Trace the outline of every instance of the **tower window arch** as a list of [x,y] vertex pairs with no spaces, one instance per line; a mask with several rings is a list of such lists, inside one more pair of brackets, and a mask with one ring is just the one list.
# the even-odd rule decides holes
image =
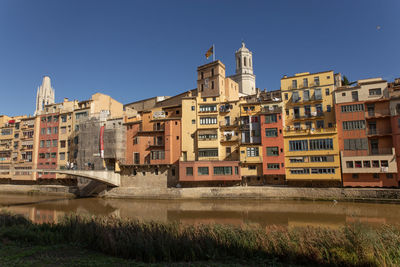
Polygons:
[[241,59],[239,56],[237,59],[237,64],[238,68],[241,68]]
[[247,66],[247,59],[248,58],[244,57],[244,66]]

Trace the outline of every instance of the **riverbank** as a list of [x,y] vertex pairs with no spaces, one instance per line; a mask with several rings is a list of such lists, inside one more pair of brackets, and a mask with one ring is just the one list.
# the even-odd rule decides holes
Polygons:
[[[45,257],[50,265],[56,264],[65,258],[72,257],[78,263],[81,257],[91,266],[97,262],[94,258],[92,262],[89,257],[94,257],[95,253],[101,253],[100,257],[120,258],[134,260],[125,264],[157,263],[161,265],[180,263],[198,263],[209,266],[217,262],[226,262],[239,265],[278,265],[337,266],[397,266],[400,262],[400,229],[394,226],[382,225],[378,228],[360,224],[347,225],[338,229],[299,227],[294,228],[271,226],[265,228],[247,225],[238,227],[222,225],[184,225],[176,223],[142,222],[135,220],[126,220],[113,217],[69,215],[65,217],[57,224],[35,224],[24,218],[6,213],[0,213],[0,243],[3,251],[12,251],[15,247],[24,249],[11,259],[25,260],[31,257],[41,259],[42,253],[30,253],[33,249],[44,248],[51,257]],[[1,253],[0,262],[10,262],[9,255]],[[75,251],[80,249],[89,253],[84,255]],[[54,251],[49,251],[49,246],[55,247]]]
[[56,196],[75,197],[78,191],[78,187],[73,187],[57,185],[20,185],[4,184],[0,184],[0,193],[9,194],[14,194],[37,195],[52,195]]
[[[104,198],[137,199],[165,199],[184,200],[207,199],[250,199],[302,200],[345,201],[380,202],[393,203],[400,203],[400,189],[368,188],[307,188],[289,187],[267,186],[250,186],[244,187],[240,186],[232,187],[209,187],[187,188],[168,188],[148,187],[143,186],[139,187],[117,187],[106,190],[99,195]],[[54,195],[72,197],[77,196],[79,189],[76,187],[72,187],[56,185],[20,185],[0,184],[0,193],[21,194]]]
[[126,198],[149,199],[269,199],[292,200],[303,200],[354,201],[379,202],[400,203],[400,189],[364,188],[301,188],[287,187],[265,186],[254,186],[242,187],[239,186],[235,187],[221,187],[181,188],[170,188],[166,189],[135,187],[126,187],[112,188],[101,195],[106,198]]

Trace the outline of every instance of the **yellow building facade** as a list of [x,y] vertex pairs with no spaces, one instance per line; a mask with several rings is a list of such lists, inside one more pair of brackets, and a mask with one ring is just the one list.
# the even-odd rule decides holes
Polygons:
[[339,150],[337,131],[335,123],[333,92],[340,81],[340,75],[331,71],[315,73],[300,73],[290,77],[284,76],[281,80],[281,87],[284,110],[283,114],[285,118],[284,139],[286,178],[288,184],[295,183],[310,183],[308,182],[337,185],[341,183],[341,176]]

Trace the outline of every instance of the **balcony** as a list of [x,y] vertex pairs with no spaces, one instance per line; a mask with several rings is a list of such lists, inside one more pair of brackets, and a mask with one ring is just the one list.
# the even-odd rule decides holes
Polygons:
[[238,142],[239,140],[239,136],[226,135],[222,135],[222,138],[221,136],[220,142]]
[[366,119],[380,118],[389,117],[391,116],[390,111],[389,109],[384,109],[382,110],[370,110],[366,112],[365,111],[365,115]]
[[320,112],[312,112],[301,115],[299,114],[295,114],[292,119],[295,120],[305,120],[310,119],[319,118],[324,116],[324,113],[319,111]]
[[285,136],[300,136],[304,135],[323,134],[332,134],[337,132],[337,130],[335,127],[329,128],[318,128],[314,129],[308,128],[304,128],[300,127],[300,128],[295,127],[291,127],[287,126],[286,129],[284,129]]
[[[342,169],[343,173],[397,173],[397,163],[395,159],[395,148],[381,148],[376,150],[366,151],[368,150],[341,151],[342,165]],[[382,166],[384,161],[386,165]]]
[[223,127],[225,128],[234,127],[238,127],[239,124],[237,119],[236,119],[232,122],[225,121],[221,121],[220,120],[219,125],[222,129]]
[[301,105],[314,102],[322,102],[323,100],[322,96],[318,96],[312,95],[312,96],[306,99],[303,99],[300,97],[296,99],[293,99],[293,97],[289,98],[288,103],[289,104],[295,105],[297,104]]
[[219,107],[219,112],[222,113],[227,113],[231,111],[231,105],[227,104],[224,104]]
[[261,109],[261,113],[266,114],[282,113],[282,107],[276,107],[270,108],[262,107]]
[[369,137],[382,136],[391,135],[392,133],[391,129],[368,129],[367,136]]
[[154,143],[148,143],[148,144],[147,148],[150,149],[156,148],[160,148],[164,147],[165,144],[162,142],[158,142]]
[[141,127],[138,132],[139,135],[153,134],[158,133],[164,132],[164,124],[160,125],[158,125],[154,124],[152,129],[145,129],[144,131],[142,127]]

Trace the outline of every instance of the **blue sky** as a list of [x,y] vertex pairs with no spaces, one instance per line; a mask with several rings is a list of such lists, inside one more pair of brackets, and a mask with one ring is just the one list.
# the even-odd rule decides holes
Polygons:
[[400,76],[400,22],[398,15],[400,4],[399,0],[307,1],[229,1],[223,0],[183,1],[134,1],[122,0],[110,1],[88,0],[72,1],[36,0],[1,0],[0,8],[0,114],[16,115],[33,113],[37,86],[41,84],[42,75],[50,75],[58,103],[65,97],[81,100],[89,99],[92,93],[101,92],[110,95],[117,100],[126,103],[157,95],[173,95],[196,87],[196,67],[208,62],[203,55],[214,42],[216,49],[216,57],[225,64],[229,75],[234,73],[234,53],[244,40],[248,48],[252,51],[257,88],[279,89],[282,75],[308,71],[314,72],[332,69],[348,76],[350,80],[379,76],[391,80]]

